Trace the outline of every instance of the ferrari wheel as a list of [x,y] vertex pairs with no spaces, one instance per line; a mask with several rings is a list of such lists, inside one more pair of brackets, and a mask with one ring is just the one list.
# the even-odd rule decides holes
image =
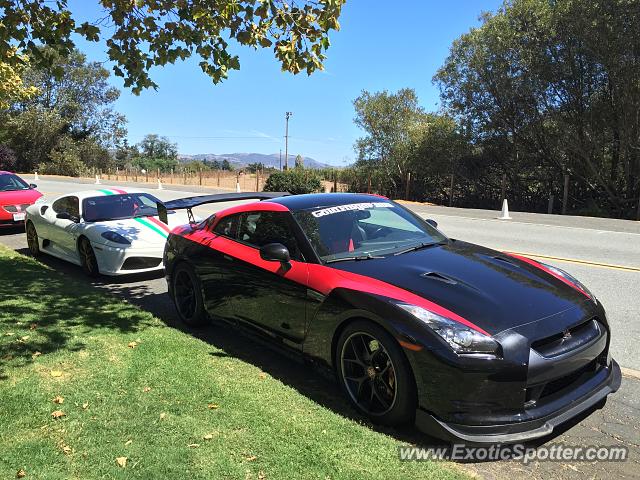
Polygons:
[[27,241],[28,247],[30,252],[33,257],[38,257],[41,253],[39,245],[39,239],[35,227],[30,220],[26,225],[26,231]]
[[82,237],[78,243],[78,249],[82,267],[85,273],[92,277],[97,277],[100,273],[96,257],[93,249],[88,239],[83,237]]
[[172,275],[172,284],[173,298],[176,309],[181,320],[186,324],[194,327],[201,326],[207,323],[208,317],[204,307],[201,285],[200,281],[191,267],[184,263],[177,266]]
[[340,336],[336,350],[336,367],[341,386],[356,408],[376,422],[388,425],[399,425],[407,423],[413,419],[417,402],[414,378],[407,360],[397,343],[384,329],[372,323],[364,321],[357,321],[347,326]]

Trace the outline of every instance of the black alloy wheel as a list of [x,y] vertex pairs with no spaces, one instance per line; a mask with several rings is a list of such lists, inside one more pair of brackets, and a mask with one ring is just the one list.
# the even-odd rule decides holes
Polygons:
[[175,269],[172,276],[172,284],[173,298],[176,309],[181,320],[186,324],[194,327],[201,326],[207,323],[208,317],[204,307],[204,303],[202,295],[201,283],[192,268],[186,264],[180,264]]
[[372,323],[364,321],[357,321],[347,326],[340,336],[336,353],[336,366],[341,385],[356,408],[376,422],[391,425],[401,425],[414,419],[416,403],[415,382],[408,362],[397,342],[382,328]]

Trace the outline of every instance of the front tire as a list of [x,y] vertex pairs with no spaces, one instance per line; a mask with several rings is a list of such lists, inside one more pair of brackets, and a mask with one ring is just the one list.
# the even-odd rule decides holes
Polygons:
[[200,280],[192,268],[187,263],[181,263],[174,270],[171,278],[174,303],[178,314],[182,322],[192,327],[200,327],[208,323],[209,319],[204,307],[204,300],[202,294],[202,289]]
[[89,276],[94,278],[100,275],[98,263],[93,249],[90,242],[87,238],[83,237],[78,241],[78,251],[80,258],[82,267],[84,272]]
[[393,426],[400,426],[413,421],[417,404],[415,381],[409,363],[397,342],[387,331],[372,322],[364,321],[355,321],[345,328],[338,339],[335,362],[338,379],[342,388],[353,405],[375,423]]
[[31,221],[28,221],[26,225],[26,230],[27,242],[29,250],[32,256],[37,258],[41,253],[38,235],[36,229],[34,225]]

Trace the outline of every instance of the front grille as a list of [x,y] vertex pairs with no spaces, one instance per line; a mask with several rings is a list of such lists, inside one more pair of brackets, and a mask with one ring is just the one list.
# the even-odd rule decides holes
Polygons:
[[542,401],[547,400],[551,400],[568,392],[586,381],[598,372],[601,366],[597,358],[581,368],[557,379],[551,381],[545,384],[533,386],[526,389],[526,400],[525,407],[527,408],[535,406]]
[[549,358],[558,356],[590,343],[602,335],[603,329],[597,319],[592,319],[588,321],[576,326],[548,337],[534,341],[531,345],[531,348],[544,357]]
[[19,204],[17,205],[4,205],[3,208],[6,212],[11,213],[18,213],[23,212],[31,205],[29,204]]
[[131,257],[126,259],[122,267],[122,270],[134,270],[152,268],[157,267],[161,263],[162,259],[155,257]]

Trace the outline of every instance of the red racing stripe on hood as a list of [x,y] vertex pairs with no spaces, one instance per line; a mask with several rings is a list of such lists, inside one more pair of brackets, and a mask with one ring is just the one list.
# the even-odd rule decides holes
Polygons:
[[578,291],[584,295],[591,300],[591,296],[578,286],[562,276],[552,271],[542,264],[538,262],[527,257],[511,253],[505,252],[505,254],[518,259],[539,269],[558,279],[564,283]]

